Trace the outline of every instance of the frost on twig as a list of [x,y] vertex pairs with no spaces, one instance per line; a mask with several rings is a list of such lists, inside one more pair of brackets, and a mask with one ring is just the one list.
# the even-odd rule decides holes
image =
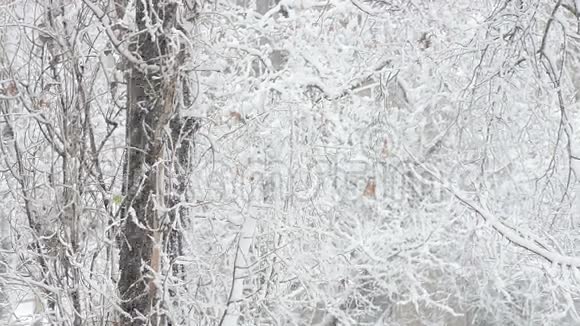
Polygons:
[[444,188],[463,204],[474,211],[478,215],[486,221],[491,227],[508,240],[515,245],[533,253],[539,256],[553,264],[567,267],[580,268],[580,257],[566,256],[549,249],[546,245],[541,244],[536,240],[531,240],[532,236],[527,235],[513,227],[508,226],[497,218],[494,214],[481,204],[475,202],[448,183],[442,180],[438,174],[419,162],[413,157],[416,163],[429,173],[436,181],[436,183]]

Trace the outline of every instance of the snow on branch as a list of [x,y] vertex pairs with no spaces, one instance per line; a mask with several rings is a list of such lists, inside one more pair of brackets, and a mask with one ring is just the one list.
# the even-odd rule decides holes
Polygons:
[[[498,219],[495,215],[482,205],[468,198],[468,196],[456,189],[451,185],[440,178],[437,173],[431,170],[419,161],[408,151],[416,165],[420,166],[434,178],[437,184],[445,189],[464,205],[472,210],[483,219],[496,231],[508,240],[515,245],[533,253],[543,258],[553,264],[580,269],[580,257],[569,256],[560,254],[549,249],[536,240],[531,239],[536,237],[531,235],[526,235],[521,231],[507,225]],[[413,170],[415,175],[424,182],[428,182],[417,173]]]
[[302,86],[308,88],[314,88],[321,92],[326,100],[336,100],[346,96],[360,88],[364,87],[364,83],[370,79],[376,74],[382,72],[384,68],[390,65],[392,60],[387,59],[380,62],[366,71],[362,75],[352,79],[342,86],[334,88],[326,86],[319,77],[309,77],[301,76],[302,81]]
[[576,268],[580,268],[580,257],[567,256],[549,250],[535,241],[524,236],[521,231],[519,231],[506,225],[497,219],[494,214],[482,206],[470,200],[465,196],[461,194],[456,190],[449,186],[444,187],[455,197],[466,206],[470,208],[491,225],[491,227],[515,245],[532,252],[547,260],[553,264],[572,267]]
[[159,67],[155,65],[150,65],[146,63],[142,60],[138,58],[130,51],[124,46],[122,41],[118,40],[113,30],[109,17],[96,5],[89,0],[82,0],[87,6],[99,20],[104,28],[106,33],[112,44],[118,52],[126,58],[130,63],[134,64],[138,67],[144,71],[154,72],[159,70]]

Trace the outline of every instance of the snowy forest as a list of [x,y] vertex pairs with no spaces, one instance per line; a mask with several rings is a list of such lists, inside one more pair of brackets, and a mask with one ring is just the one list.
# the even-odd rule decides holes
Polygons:
[[580,0],[0,0],[0,325],[20,326],[359,325],[427,326],[510,325],[580,325]]

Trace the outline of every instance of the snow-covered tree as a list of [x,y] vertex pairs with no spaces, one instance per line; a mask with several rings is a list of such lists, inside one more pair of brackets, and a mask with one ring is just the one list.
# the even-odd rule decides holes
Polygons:
[[0,0],[2,38],[0,42],[0,290],[0,324],[66,325],[578,325],[580,300],[578,239],[580,139],[577,131],[578,109],[579,4],[570,0],[440,1],[324,0],[113,0]]

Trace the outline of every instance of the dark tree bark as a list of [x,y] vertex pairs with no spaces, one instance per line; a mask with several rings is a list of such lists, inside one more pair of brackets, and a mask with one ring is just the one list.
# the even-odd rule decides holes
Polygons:
[[[187,208],[179,203],[190,200],[187,193],[188,178],[191,173],[191,151],[193,148],[193,137],[199,127],[199,120],[190,116],[184,116],[176,115],[170,123],[171,137],[175,162],[173,162],[174,167],[173,172],[175,179],[172,184],[171,191],[168,197],[169,207],[173,208],[169,213],[169,222],[168,231],[166,235],[167,250],[170,261],[173,263],[177,257],[183,255],[183,244],[182,229],[187,226]],[[184,274],[182,266],[178,264],[173,264],[172,269],[173,275],[179,278],[183,278]],[[185,103],[187,106],[191,104]]]
[[[178,63],[174,59],[179,55],[167,36],[176,25],[176,15],[177,3],[169,1],[153,0],[136,2],[136,24],[139,35],[133,47],[133,53],[147,63],[148,69],[142,65],[133,67],[128,82],[127,125],[126,123],[127,150],[125,160],[125,198],[122,210],[125,221],[121,242],[119,291],[123,301],[122,306],[127,314],[121,318],[121,325],[166,325],[162,304],[159,299],[157,282],[155,276],[160,273],[162,250],[164,214],[159,208],[166,206],[164,189],[172,180],[165,180],[164,166],[163,162],[167,139],[166,130],[171,118],[175,115],[177,68]],[[157,25],[161,28],[149,28],[145,24]]]

